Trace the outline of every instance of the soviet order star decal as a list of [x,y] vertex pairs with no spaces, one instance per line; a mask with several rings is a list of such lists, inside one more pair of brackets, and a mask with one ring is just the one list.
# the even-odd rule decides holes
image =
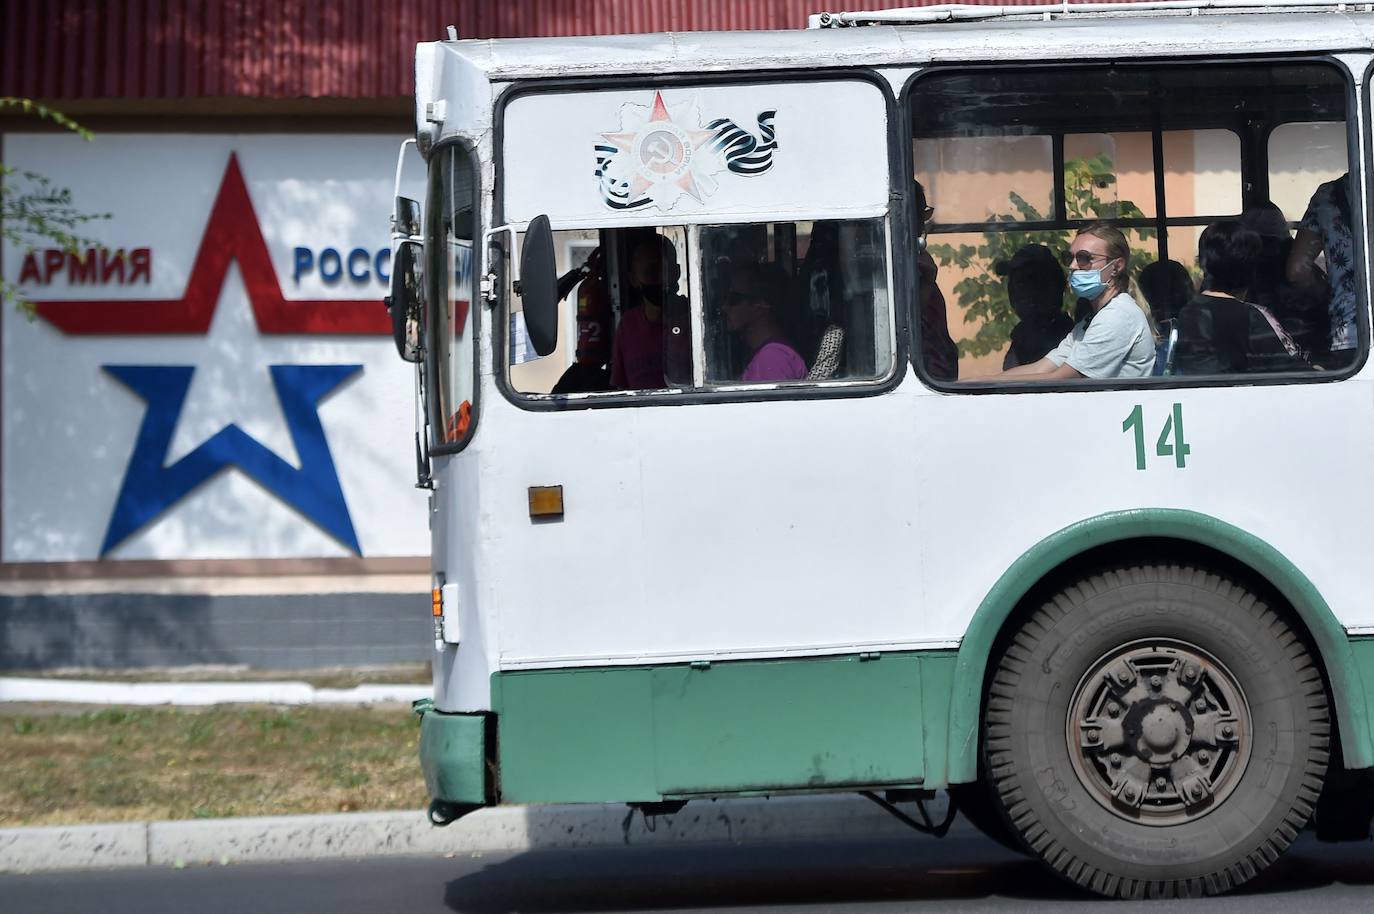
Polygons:
[[715,175],[725,171],[744,176],[762,174],[770,169],[776,144],[773,121],[775,109],[758,114],[759,136],[753,135],[727,118],[717,118],[703,125],[698,97],[669,106],[660,92],[655,92],[651,106],[623,104],[619,131],[602,133],[596,145],[596,176],[604,204],[615,210],[637,209],[652,204],[660,210],[671,210],[685,197],[699,203],[719,189]]

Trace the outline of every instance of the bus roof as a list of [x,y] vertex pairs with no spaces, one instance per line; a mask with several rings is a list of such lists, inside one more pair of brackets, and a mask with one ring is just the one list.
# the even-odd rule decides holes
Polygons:
[[[700,32],[610,36],[442,41],[441,47],[492,82],[564,76],[663,74],[826,67],[881,66],[948,61],[1073,60],[1149,56],[1203,56],[1244,53],[1290,53],[1367,50],[1374,46],[1374,14],[1353,5],[1342,13],[1332,5],[1319,9],[1273,9],[1262,13],[1198,10],[1198,14],[1172,9],[1128,9],[1119,13],[1083,13],[1044,20],[1044,10],[1021,7],[1027,14],[969,21],[956,20],[922,24],[776,31]],[[1132,29],[1122,29],[1122,16],[1139,20]]]

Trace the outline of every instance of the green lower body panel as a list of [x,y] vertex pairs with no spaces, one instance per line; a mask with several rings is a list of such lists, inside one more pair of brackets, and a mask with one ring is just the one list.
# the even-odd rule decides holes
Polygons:
[[486,786],[486,717],[482,715],[450,714],[429,710],[422,716],[420,743],[421,764],[428,792],[432,799],[457,804],[484,804],[488,802]]
[[[1363,687],[1363,695],[1366,707],[1374,708],[1374,637],[1365,637],[1355,636],[1348,639],[1358,675]],[[1341,737],[1343,750],[1362,734],[1348,734],[1343,731]],[[1347,766],[1351,766],[1350,753],[1343,751]]]
[[956,655],[952,650],[691,665],[565,669],[497,673],[492,678],[497,719],[501,802],[630,802],[701,796],[892,786],[945,786],[948,718]]

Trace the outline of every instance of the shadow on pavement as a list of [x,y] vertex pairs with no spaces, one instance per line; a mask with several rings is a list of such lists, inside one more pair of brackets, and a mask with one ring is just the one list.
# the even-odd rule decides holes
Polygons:
[[828,903],[973,899],[996,895],[1064,903],[1088,898],[1035,863],[979,839],[940,844],[890,841],[839,845],[803,843],[730,847],[637,847],[528,852],[448,883],[444,901],[451,910],[465,914],[506,914],[510,912],[583,912]]
[[[550,914],[609,911],[892,902],[948,902],[998,898],[1013,899],[1048,910],[1083,904],[1112,904],[1063,882],[1038,863],[977,838],[939,842],[806,843],[723,847],[638,847],[528,852],[447,883],[444,900],[450,910],[464,914]],[[1323,845],[1306,835],[1269,870],[1232,896],[1270,896],[1314,891],[1331,885],[1374,886],[1374,843]]]

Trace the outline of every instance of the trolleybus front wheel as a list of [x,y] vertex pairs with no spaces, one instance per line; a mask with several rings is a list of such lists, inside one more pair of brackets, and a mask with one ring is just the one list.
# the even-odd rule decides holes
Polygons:
[[1282,617],[1237,583],[1201,569],[1174,567],[1131,567],[1088,577],[1062,590],[1031,615],[1009,641],[993,676],[985,712],[984,762],[1007,816],[1029,848],[1067,879],[1098,894],[1131,898],[1189,896],[1221,893],[1248,880],[1276,860],[1311,816],[1328,764],[1330,727],[1324,683],[1307,647]]

